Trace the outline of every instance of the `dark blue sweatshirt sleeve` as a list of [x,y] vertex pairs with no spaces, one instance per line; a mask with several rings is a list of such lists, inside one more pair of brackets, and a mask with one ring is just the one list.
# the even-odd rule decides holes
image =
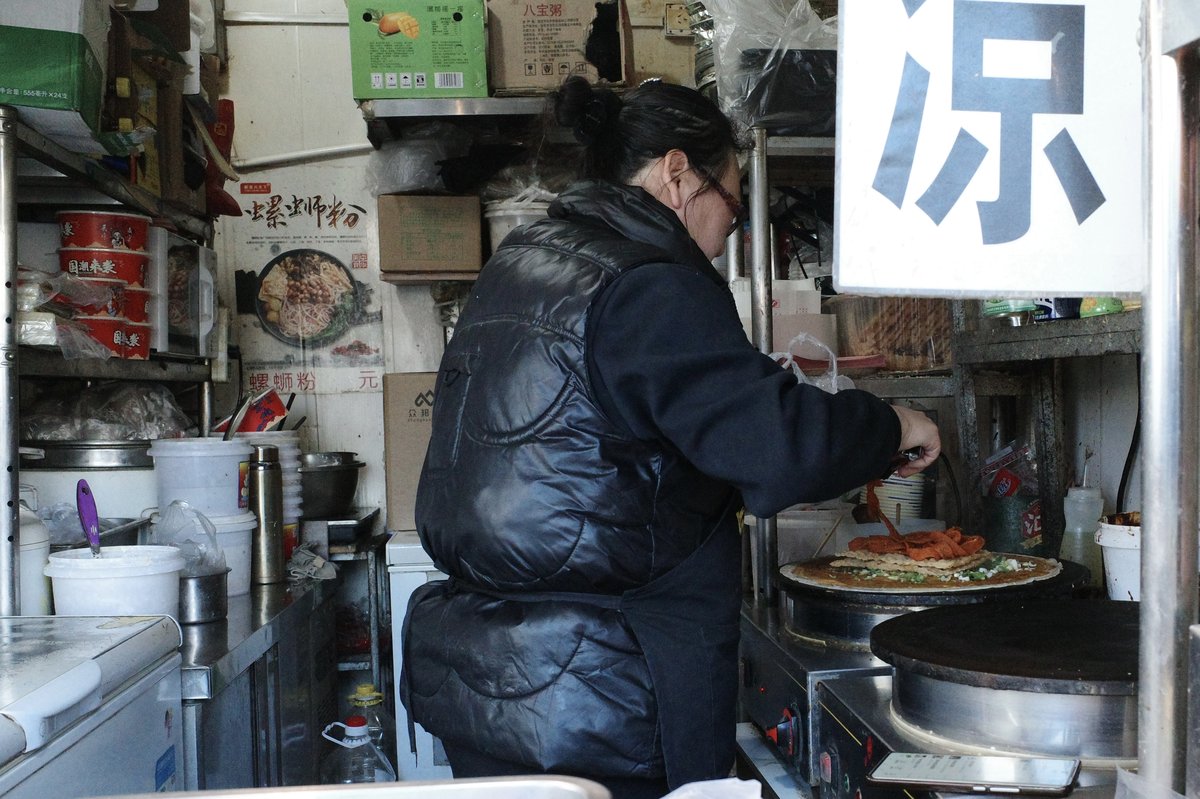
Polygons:
[[728,289],[690,266],[657,264],[635,268],[616,279],[594,305],[588,326],[589,372],[603,410],[641,440],[657,440],[676,449],[702,472],[739,488],[749,511],[768,516],[797,503],[831,499],[881,475],[900,446],[900,424],[891,406],[867,392],[849,389],[832,395],[798,380],[748,343]]

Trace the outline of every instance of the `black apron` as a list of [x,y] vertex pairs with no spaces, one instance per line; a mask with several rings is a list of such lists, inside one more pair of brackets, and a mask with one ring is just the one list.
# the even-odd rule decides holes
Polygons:
[[740,570],[741,548],[736,526],[729,522],[735,510],[730,506],[703,544],[678,566],[645,586],[625,593],[619,606],[646,656],[658,705],[663,754],[668,782],[672,790],[686,783],[727,777],[734,761],[737,683],[737,656],[741,591]]
[[[582,602],[621,611],[642,649],[647,662],[658,707],[660,731],[667,780],[672,791],[685,783],[727,777],[734,761],[741,578],[740,565],[742,550],[736,526],[732,521],[738,503],[730,501],[701,547],[670,571],[644,586],[615,596],[568,592],[498,592],[453,578],[428,584],[413,594],[403,623],[402,647],[407,640],[412,607],[430,590],[473,591],[497,598],[526,602],[561,601]],[[401,694],[404,707],[411,708],[406,669],[402,667]],[[415,752],[415,727],[409,710],[408,723],[411,749]]]

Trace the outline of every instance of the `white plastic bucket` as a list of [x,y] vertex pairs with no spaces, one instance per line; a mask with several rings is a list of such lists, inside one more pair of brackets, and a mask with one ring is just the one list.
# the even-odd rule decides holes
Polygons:
[[253,531],[257,524],[257,516],[252,512],[248,511],[237,515],[208,517],[216,532],[217,541],[225,556],[226,564],[230,570],[227,579],[227,592],[230,597],[249,593],[251,582],[251,556]]
[[89,548],[73,549],[50,553],[45,575],[50,577],[56,615],[165,615],[178,616],[179,576],[185,562],[184,557],[174,546],[109,546],[102,549],[101,558],[94,558]]
[[1108,597],[1113,600],[1140,601],[1140,526],[1112,524],[1102,521],[1099,526],[1095,535],[1096,542],[1101,548],[1105,574],[1105,583]]
[[492,251],[496,249],[507,235],[517,227],[546,217],[549,203],[540,201],[514,203],[506,201],[484,203],[483,216],[488,225],[489,240]]
[[236,439],[226,441],[219,438],[200,438],[160,439],[153,441],[148,451],[155,463],[158,506],[165,509],[173,500],[185,500],[196,510],[209,517],[237,515],[248,509],[248,491],[247,474],[252,447],[247,441]]
[[98,514],[103,518],[139,518],[146,509],[158,506],[155,472],[154,468],[78,468],[42,469],[24,467],[20,468],[20,482],[31,485],[37,490],[39,506],[46,507],[61,503],[75,504],[78,479],[86,479],[96,499]]

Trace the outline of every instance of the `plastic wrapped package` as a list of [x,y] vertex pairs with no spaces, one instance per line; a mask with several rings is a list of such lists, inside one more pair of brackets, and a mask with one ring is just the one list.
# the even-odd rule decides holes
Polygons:
[[19,310],[16,315],[18,344],[29,345],[54,346],[58,344],[56,318],[53,314],[45,312]]
[[163,386],[149,383],[127,384],[118,383],[93,386],[72,397],[52,396],[39,402],[26,413],[21,413],[20,426],[21,439],[27,441],[49,440],[56,441],[89,440],[126,441],[192,436],[196,427],[178,405],[170,391]]
[[407,128],[402,138],[385,142],[383,146],[371,154],[371,163],[367,173],[374,184],[367,187],[373,196],[396,193],[434,193],[447,191],[441,175],[440,162],[465,155],[471,146],[471,134],[450,123],[432,122]]
[[718,100],[724,111],[747,126],[761,126],[774,135],[801,136],[831,136],[835,135],[837,18],[821,19],[807,0],[772,0],[750,3],[733,0],[707,0],[705,6],[712,17]]

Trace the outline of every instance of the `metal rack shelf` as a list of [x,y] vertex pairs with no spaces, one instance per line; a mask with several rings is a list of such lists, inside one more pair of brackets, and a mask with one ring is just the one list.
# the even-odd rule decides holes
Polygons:
[[1141,349],[1142,313],[1139,309],[1121,313],[1078,319],[1067,319],[1016,327],[1002,327],[958,333],[954,348],[955,362],[961,365],[976,364],[995,364],[1074,357],[1095,356],[1118,353],[1138,353]]
[[387,99],[365,100],[359,104],[365,120],[370,121],[388,118],[458,116],[501,116],[534,115],[541,113],[545,106],[546,98],[542,96],[523,97],[452,98],[436,99]]
[[156,217],[165,218],[182,230],[207,240],[212,237],[213,231],[210,221],[169,205],[160,198],[145,189],[130,184],[122,177],[97,161],[67,150],[21,122],[18,109],[9,108],[9,112],[17,112],[12,128],[20,153],[31,157],[34,163],[22,166],[27,174],[21,175],[23,186],[46,189],[88,190]]
[[211,365],[206,361],[191,361],[161,359],[141,360],[83,358],[76,360],[65,360],[58,350],[21,346],[17,357],[18,373],[24,377],[117,379],[135,381],[185,382],[202,382],[209,378]]

